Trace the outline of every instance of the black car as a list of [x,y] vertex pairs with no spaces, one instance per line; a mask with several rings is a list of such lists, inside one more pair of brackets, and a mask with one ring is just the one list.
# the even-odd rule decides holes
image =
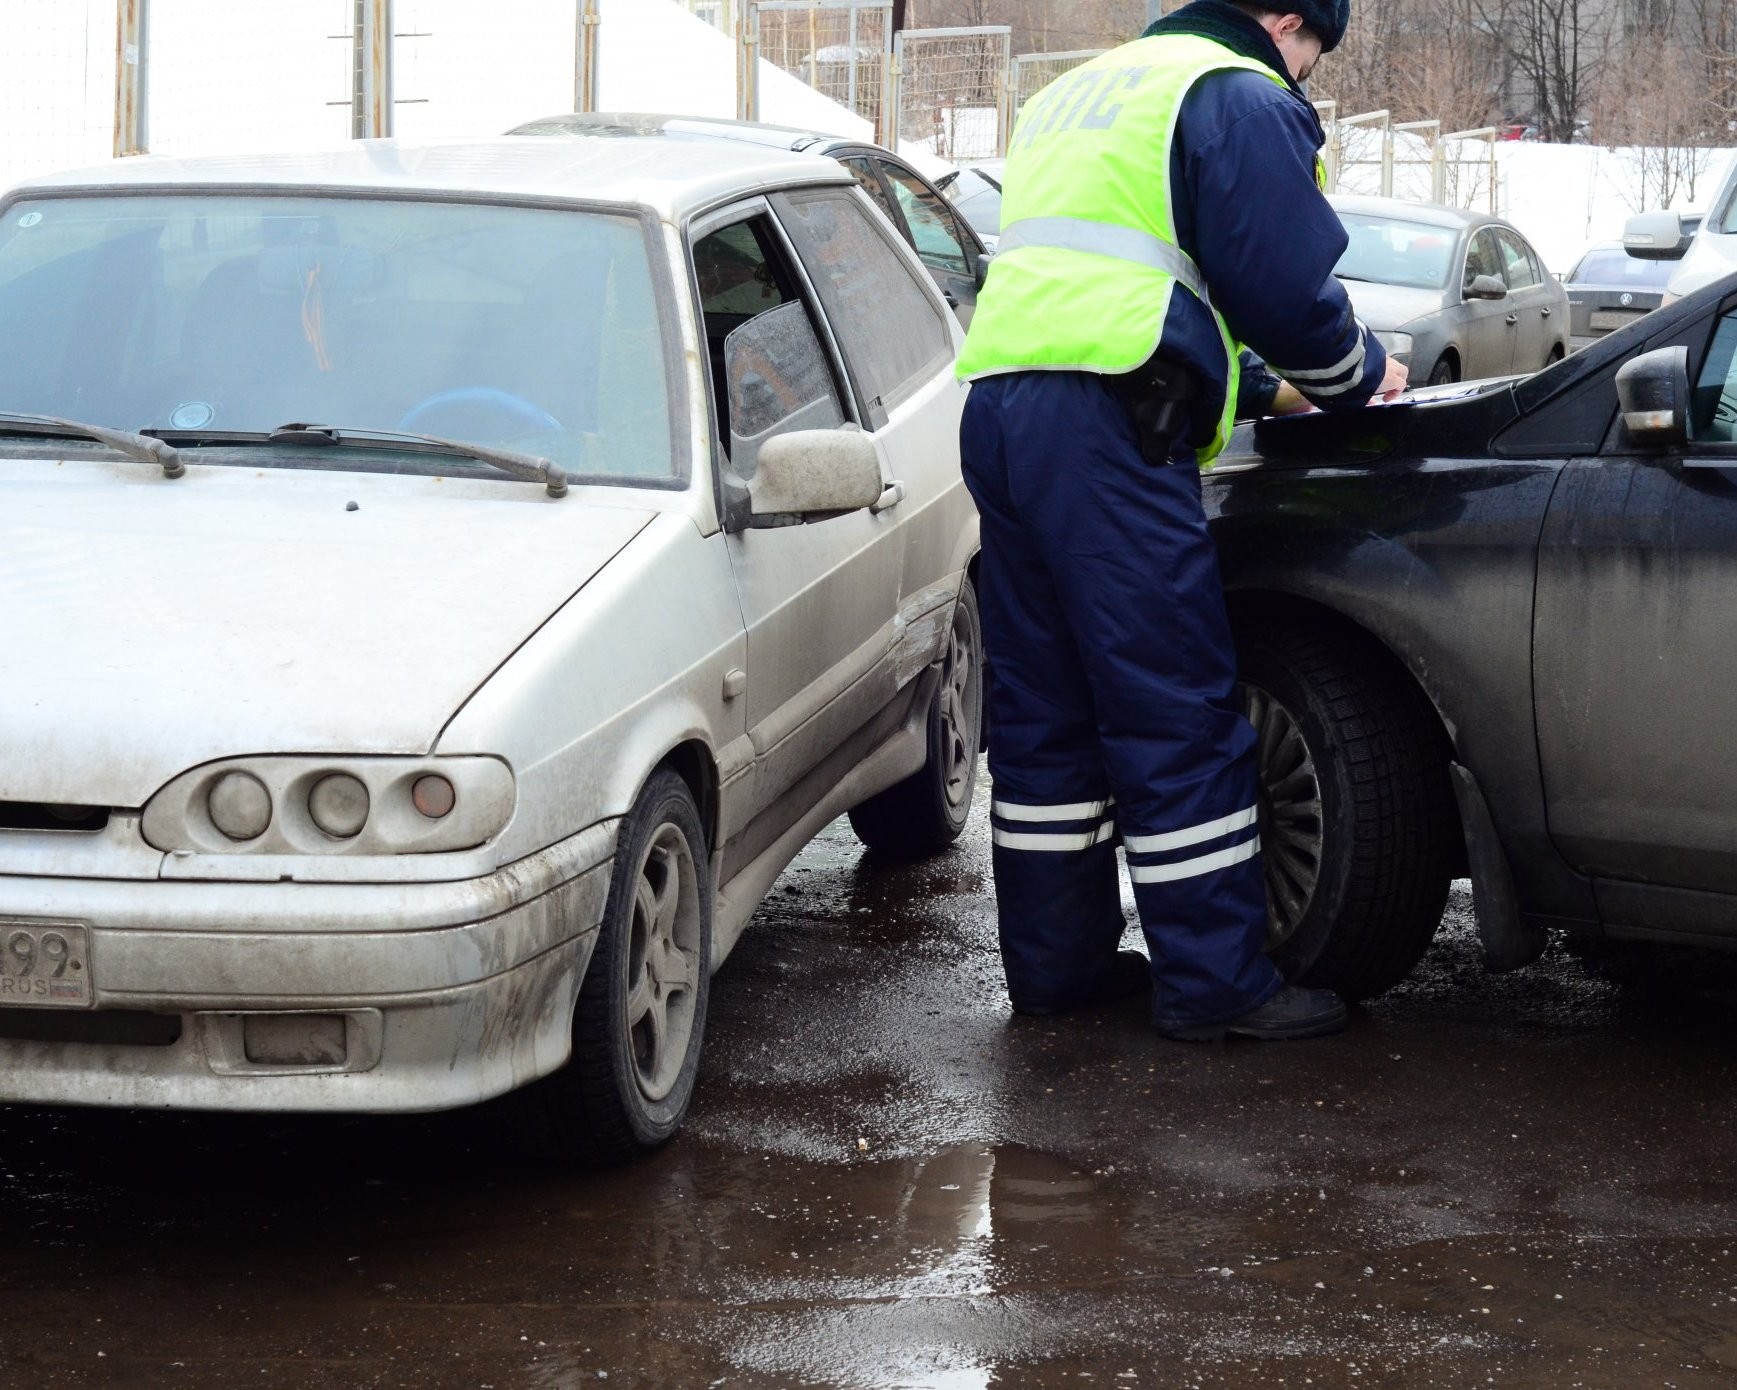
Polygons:
[[1674,261],[1645,259],[1629,255],[1620,241],[1601,243],[1588,249],[1564,280],[1570,307],[1570,327],[1573,347],[1578,348],[1660,306],[1667,283],[1678,266]]
[[507,133],[513,135],[584,137],[626,137],[651,135],[702,140],[725,140],[830,157],[844,164],[914,250],[964,324],[968,326],[985,273],[985,244],[934,185],[899,157],[881,147],[810,130],[719,119],[631,113],[565,113],[524,123]]
[[1552,928],[1594,938],[1737,945],[1737,627],[1737,275],[1615,331],[1562,362],[1529,377],[1418,392],[1403,403],[1346,414],[1276,418],[1242,430],[1204,486],[1241,654],[1246,707],[1260,734],[1263,833],[1275,956],[1290,975],[1362,998],[1402,980],[1429,945],[1452,877],[1470,876],[1488,965],[1508,969],[1537,958]]

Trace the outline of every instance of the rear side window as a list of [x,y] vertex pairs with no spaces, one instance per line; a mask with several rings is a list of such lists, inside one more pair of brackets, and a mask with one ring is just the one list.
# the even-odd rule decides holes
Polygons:
[[1503,231],[1498,234],[1508,284],[1511,289],[1529,288],[1539,282],[1535,267],[1526,247],[1514,234]]
[[951,357],[953,344],[945,313],[933,294],[894,249],[887,233],[874,226],[867,211],[848,192],[825,190],[778,199],[786,225],[809,272],[864,401],[869,427],[879,427],[895,404],[936,373]]

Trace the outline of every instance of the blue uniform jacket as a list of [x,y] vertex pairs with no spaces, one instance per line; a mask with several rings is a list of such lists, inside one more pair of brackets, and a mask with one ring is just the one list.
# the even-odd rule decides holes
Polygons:
[[[1365,406],[1382,381],[1387,356],[1371,332],[1355,318],[1347,293],[1331,272],[1347,245],[1346,233],[1314,181],[1318,122],[1299,96],[1257,73],[1229,68],[1200,78],[1183,101],[1172,147],[1170,176],[1177,243],[1200,267],[1211,297],[1236,337],[1323,410],[1351,409]],[[1195,407],[1197,434],[1210,434],[1222,408],[1226,378],[1222,341],[1210,312],[1186,290],[1174,292],[1162,334],[1160,354],[1184,362],[1208,388]]]

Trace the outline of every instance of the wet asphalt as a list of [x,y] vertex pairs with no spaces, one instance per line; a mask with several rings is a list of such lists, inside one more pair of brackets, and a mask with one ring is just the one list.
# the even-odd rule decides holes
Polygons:
[[981,815],[956,851],[918,867],[875,863],[839,823],[791,866],[715,985],[702,1081],[687,1129],[662,1153],[622,1171],[565,1172],[528,1164],[491,1110],[399,1119],[260,1118],[6,1109],[0,1129],[0,1386],[371,1387],[1031,1387],[1721,1387],[1737,1385],[1737,1144],[1732,1117],[1735,995],[1705,972],[1667,990],[1608,984],[1559,950],[1513,976],[1484,975],[1462,883],[1425,965],[1401,988],[1356,1010],[1345,1035],[1309,1043],[1190,1046],[1157,1039],[1136,1001],[1058,1020],[1011,1019],[1002,997]]

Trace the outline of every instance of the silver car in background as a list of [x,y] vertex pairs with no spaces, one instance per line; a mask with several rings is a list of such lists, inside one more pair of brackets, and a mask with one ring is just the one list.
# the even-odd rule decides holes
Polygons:
[[1333,194],[1328,196],[1346,231],[1350,242],[1334,271],[1345,284],[1358,315],[1394,356],[1409,367],[1413,384],[1422,385],[1535,371],[1564,357],[1569,349],[1568,296],[1524,237],[1508,223],[1485,213],[1389,198]]
[[845,812],[867,845],[909,856],[943,849],[966,823],[981,727],[981,648],[972,583],[979,525],[958,468],[957,324],[923,266],[837,162],[727,142],[621,141],[360,142],[321,154],[198,160],[143,158],[21,185],[0,201],[0,981],[0,1101],[238,1110],[403,1111],[457,1107],[523,1087],[517,1111],[540,1148],[589,1159],[625,1159],[673,1134],[695,1085],[711,980],[782,868],[821,827]]

